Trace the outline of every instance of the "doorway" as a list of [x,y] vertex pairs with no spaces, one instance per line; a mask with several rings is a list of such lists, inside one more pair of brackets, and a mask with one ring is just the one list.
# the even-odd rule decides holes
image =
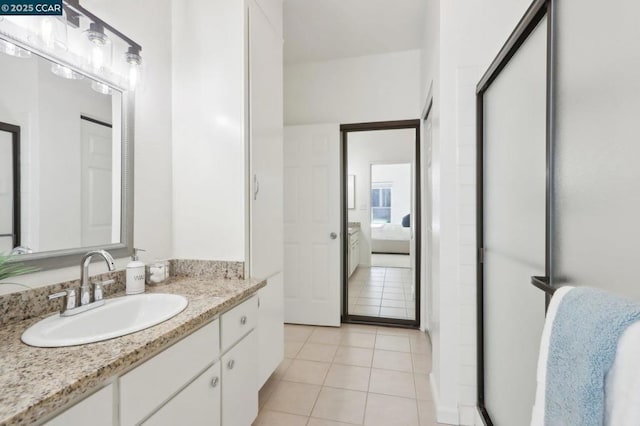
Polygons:
[[418,327],[420,320],[420,120],[365,123],[341,125],[342,163],[342,191],[343,195],[342,224],[343,271],[342,282],[343,297],[342,310],[343,322],[351,322]]

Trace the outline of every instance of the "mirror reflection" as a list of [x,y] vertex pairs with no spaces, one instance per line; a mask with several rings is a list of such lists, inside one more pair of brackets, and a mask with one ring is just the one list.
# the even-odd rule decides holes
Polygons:
[[108,86],[35,54],[15,56],[8,54],[0,54],[0,253],[35,253],[111,244],[121,242],[121,113],[122,93]]

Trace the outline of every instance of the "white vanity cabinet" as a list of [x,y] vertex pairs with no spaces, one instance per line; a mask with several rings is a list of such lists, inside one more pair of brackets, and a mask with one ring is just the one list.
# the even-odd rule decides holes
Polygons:
[[251,425],[258,413],[258,379],[257,374],[258,368],[256,332],[252,331],[231,349],[221,358],[222,376],[222,425],[228,426],[241,425]]
[[183,424],[217,426],[221,426],[221,395],[220,362],[217,362],[203,373],[142,424],[146,426],[173,426]]
[[164,425],[169,426],[184,424],[192,426],[231,426],[250,425],[257,416],[259,383],[258,369],[260,354],[258,347],[258,296],[254,295],[224,313],[219,317],[118,378],[117,386],[109,384],[49,421],[46,425],[83,426],[90,424],[100,426]]
[[349,234],[349,248],[348,250],[349,276],[351,276],[359,264],[360,256],[360,244],[359,240],[360,238],[360,234],[359,230],[355,230]]
[[124,375],[120,379],[120,419],[122,425],[134,425],[145,419],[167,401],[182,388],[218,359],[220,352],[220,340],[219,321],[216,320],[208,324]]
[[258,352],[260,355],[258,361],[258,384],[260,388],[278,367],[284,358],[284,292],[283,273],[279,273],[267,280],[267,285],[258,291],[259,305],[257,333],[258,335]]
[[114,385],[108,385],[99,390],[46,423],[45,426],[71,426],[75,425],[110,426],[114,425]]

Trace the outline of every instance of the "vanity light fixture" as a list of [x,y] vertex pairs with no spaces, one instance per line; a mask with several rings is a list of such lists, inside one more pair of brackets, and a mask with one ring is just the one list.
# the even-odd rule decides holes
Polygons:
[[76,72],[69,68],[62,65],[56,63],[52,63],[51,70],[52,73],[63,78],[71,80],[80,80],[85,77],[81,74]]
[[97,81],[93,81],[91,84],[91,88],[95,91],[102,94],[107,95],[111,95],[113,92],[111,88],[107,85],[103,83]]
[[85,31],[85,34],[89,40],[89,41],[98,46],[104,46],[111,42],[110,41],[109,37],[105,34],[104,29],[102,25],[98,23],[92,22],[89,27],[89,29]]
[[82,21],[86,18],[89,22],[89,28],[83,32],[92,45],[91,52],[91,64],[95,71],[101,71],[102,67],[107,68],[111,67],[112,54],[113,50],[123,43],[116,43],[117,38],[125,44],[127,50],[124,54],[124,59],[128,65],[128,75],[129,85],[132,91],[139,82],[140,76],[140,67],[142,63],[141,51],[142,47],[131,39],[80,5],[80,0],[63,0],[65,12],[67,13],[69,25],[79,27]]
[[49,49],[59,49],[65,51],[67,50],[67,21],[66,14],[63,10],[63,15],[59,17],[55,16],[47,16],[42,18],[40,24],[40,38],[43,44]]
[[32,54],[29,50],[23,49],[12,43],[3,39],[0,39],[0,52],[4,53],[11,56],[22,58],[30,58]]
[[84,33],[89,41],[89,46],[91,54],[91,64],[96,72],[100,72],[105,66],[108,67],[111,65],[111,41],[105,33],[103,24],[91,22],[88,29]]
[[129,82],[131,90],[135,90],[135,89],[139,82],[142,59],[140,55],[140,49],[135,47],[130,47],[125,55],[126,62],[129,64]]

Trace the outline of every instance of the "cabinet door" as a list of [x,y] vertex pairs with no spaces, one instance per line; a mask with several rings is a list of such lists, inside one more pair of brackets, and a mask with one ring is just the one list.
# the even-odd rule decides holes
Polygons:
[[257,329],[258,337],[258,351],[259,355],[258,365],[259,369],[258,378],[258,386],[261,387],[275,370],[283,359],[284,355],[284,309],[283,276],[281,272],[267,280],[267,286],[258,291],[259,303],[259,312]]
[[149,418],[143,425],[164,426],[172,426],[182,424],[188,424],[194,426],[204,425],[209,426],[221,426],[221,394],[220,363],[218,362],[208,369]]
[[201,328],[134,369],[120,378],[120,418],[123,425],[136,424],[151,413],[155,411],[159,406],[216,360],[219,354],[219,339],[220,335],[219,320],[215,321]]
[[114,401],[113,394],[113,385],[108,385],[75,405],[45,424],[48,426],[82,426],[86,425],[105,426],[113,426],[113,420]]
[[281,34],[277,32],[260,9],[249,2],[249,76],[250,82],[249,97],[250,119],[249,127],[250,137],[250,167],[252,190],[250,200],[251,228],[251,254],[250,261],[251,275],[260,278],[267,278],[281,271],[283,267],[283,74],[282,55],[283,43]]
[[257,357],[257,334],[253,331],[221,358],[222,380],[222,425],[227,426],[251,425],[257,415],[258,410]]

